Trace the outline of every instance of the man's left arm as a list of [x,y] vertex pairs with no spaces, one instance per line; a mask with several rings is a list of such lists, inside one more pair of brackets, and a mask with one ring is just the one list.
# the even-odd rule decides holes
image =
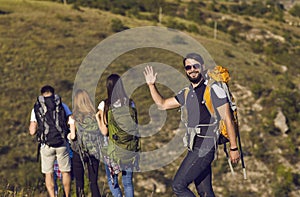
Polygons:
[[229,103],[225,103],[224,105],[218,107],[217,109],[221,117],[221,119],[223,119],[225,123],[229,138],[230,144],[230,158],[233,163],[237,163],[239,161],[239,157],[240,157],[237,145],[237,138],[234,123],[232,115],[230,109]]
[[219,86],[214,84],[213,86],[212,84],[212,97],[214,104],[216,107],[221,119],[225,122],[226,129],[228,133],[230,144],[230,158],[233,163],[237,163],[239,159],[239,153],[237,145],[237,139],[234,122],[231,111],[229,102],[227,96],[226,91],[225,93],[224,89]]

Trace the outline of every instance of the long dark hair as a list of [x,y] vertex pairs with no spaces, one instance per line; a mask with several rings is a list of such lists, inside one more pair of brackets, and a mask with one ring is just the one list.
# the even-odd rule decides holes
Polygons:
[[130,101],[126,93],[121,79],[119,75],[115,74],[110,74],[112,75],[108,76],[106,83],[107,93],[107,98],[105,101],[104,113],[105,121],[104,121],[107,125],[107,115],[109,108],[113,104],[118,101],[120,101],[121,106],[126,105],[128,105]]

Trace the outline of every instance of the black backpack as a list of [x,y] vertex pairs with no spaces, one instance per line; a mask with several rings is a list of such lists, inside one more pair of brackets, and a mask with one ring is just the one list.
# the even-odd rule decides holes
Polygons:
[[69,131],[68,125],[67,124],[67,120],[66,113],[63,107],[60,96],[56,95],[48,97],[39,96],[34,106],[34,110],[38,124],[38,128],[36,137],[39,144],[43,143],[49,146],[53,147],[57,147],[62,146],[65,142],[66,136]]

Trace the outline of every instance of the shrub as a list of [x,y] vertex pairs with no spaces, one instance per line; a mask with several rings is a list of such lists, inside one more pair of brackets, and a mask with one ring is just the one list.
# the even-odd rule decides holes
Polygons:
[[219,11],[215,5],[214,3],[211,3],[207,5],[207,9],[215,12],[219,12]]
[[263,52],[263,42],[259,40],[258,41],[254,41],[250,43],[250,46],[253,52],[258,54]]
[[167,21],[166,26],[170,28],[181,30],[187,30],[187,28],[184,23],[178,22],[175,20],[174,20],[171,19]]
[[187,31],[195,33],[199,33],[199,30],[197,26],[193,24],[191,26],[190,24],[187,28]]
[[221,13],[227,13],[228,12],[228,8],[223,4],[221,4],[219,9]]
[[124,30],[128,29],[128,27],[124,25],[120,19],[112,19],[111,24],[111,30],[114,32],[120,32]]
[[290,169],[285,169],[287,168],[282,165],[279,165],[277,168],[275,177],[276,177],[277,180],[273,186],[274,190],[274,195],[277,196],[289,196],[290,191],[291,192],[293,185],[293,177]]
[[251,90],[254,95],[255,99],[257,99],[261,97],[263,93],[264,89],[261,84],[257,83],[251,86]]
[[112,8],[111,11],[112,13],[121,15],[125,16],[126,10],[122,8]]
[[204,22],[202,21],[205,21],[205,17],[203,12],[199,9],[199,7],[204,6],[206,5],[202,3],[196,3],[192,1],[188,4],[188,10],[186,18],[189,20],[191,20],[199,24],[203,24]]
[[282,52],[286,50],[284,49],[282,44],[278,41],[274,40],[269,42],[268,42],[264,48],[264,52],[268,55],[272,55],[281,53]]
[[232,52],[230,50],[226,49],[223,50],[224,55],[228,56],[226,57],[234,58],[235,57],[233,53],[232,55]]
[[297,4],[293,6],[289,11],[290,14],[297,17],[300,17],[300,4]]
[[[163,8],[163,10],[162,8],[163,14],[171,16],[177,16],[178,7],[179,9],[180,5],[177,3],[172,3],[168,2],[170,3],[166,3]],[[157,9],[158,11],[158,8]]]

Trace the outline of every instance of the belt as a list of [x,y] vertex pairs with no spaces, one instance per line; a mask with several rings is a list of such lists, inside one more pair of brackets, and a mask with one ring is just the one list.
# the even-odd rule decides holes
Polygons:
[[185,147],[186,147],[190,150],[193,150],[194,140],[196,136],[203,138],[210,138],[212,139],[216,137],[212,136],[208,136],[203,134],[203,129],[202,131],[201,127],[205,127],[214,126],[216,125],[216,122],[209,124],[204,124],[198,125],[195,127],[187,127],[186,133],[185,134],[183,138],[183,142]]

